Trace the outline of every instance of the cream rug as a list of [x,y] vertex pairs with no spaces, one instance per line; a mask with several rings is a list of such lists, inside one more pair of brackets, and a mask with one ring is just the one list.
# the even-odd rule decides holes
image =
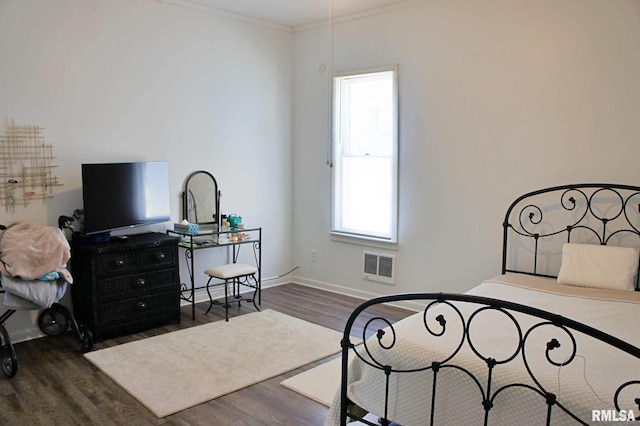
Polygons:
[[164,417],[295,369],[339,352],[342,333],[270,310],[266,310],[232,318],[229,322],[219,321],[87,353],[85,357],[137,399],[158,417]]
[[[341,357],[340,355],[322,364],[283,381],[281,385],[323,405],[330,407],[341,383]],[[355,356],[350,349],[349,358],[350,363]],[[361,339],[356,339],[357,343]]]

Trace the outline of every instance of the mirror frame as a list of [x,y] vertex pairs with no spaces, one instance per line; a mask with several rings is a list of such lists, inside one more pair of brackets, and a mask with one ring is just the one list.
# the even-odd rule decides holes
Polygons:
[[214,189],[215,197],[215,213],[212,221],[202,222],[194,222],[192,223],[205,224],[220,224],[220,202],[221,192],[218,188],[217,182],[213,175],[209,172],[204,170],[198,170],[190,174],[185,181],[184,188],[182,193],[183,203],[183,219],[188,220],[188,216],[189,184],[191,180],[195,177],[203,174],[207,176],[212,180]]

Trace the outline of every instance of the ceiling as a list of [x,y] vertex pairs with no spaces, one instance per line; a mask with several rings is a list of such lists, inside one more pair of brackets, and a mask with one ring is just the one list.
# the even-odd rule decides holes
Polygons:
[[330,19],[332,8],[334,18],[342,16],[365,12],[371,10],[404,2],[408,0],[183,0],[188,2],[225,11],[246,17],[289,27],[297,27]]

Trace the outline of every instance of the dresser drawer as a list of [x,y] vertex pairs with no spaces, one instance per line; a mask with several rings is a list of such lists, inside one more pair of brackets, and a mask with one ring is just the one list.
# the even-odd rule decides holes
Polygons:
[[175,268],[165,270],[107,278],[99,279],[96,285],[97,299],[99,303],[103,303],[113,299],[119,299],[131,297],[139,293],[145,293],[151,291],[162,291],[176,285],[177,281],[177,272]]
[[176,264],[177,250],[175,246],[163,246],[165,247],[148,248],[140,251],[140,263],[141,268],[146,269]]
[[141,295],[135,298],[98,305],[97,309],[98,323],[102,325],[113,325],[118,322],[129,323],[138,320],[142,320],[162,314],[179,315],[179,309],[178,286],[174,284],[174,288],[166,292],[158,293],[158,292]]
[[118,273],[121,272],[128,272],[135,271],[136,267],[136,251],[125,251],[121,252],[100,254],[97,257],[97,275]]

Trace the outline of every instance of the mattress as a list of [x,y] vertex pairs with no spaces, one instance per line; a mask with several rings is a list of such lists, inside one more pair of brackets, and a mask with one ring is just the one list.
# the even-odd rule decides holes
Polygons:
[[[433,331],[441,330],[436,318],[440,313],[447,320],[446,333],[436,338],[426,331],[423,311],[395,323],[393,330],[387,329],[381,341],[392,349],[384,349],[374,338],[368,339],[366,349],[359,349],[365,361],[357,357],[350,364],[348,375],[348,398],[372,414],[385,415],[385,373],[366,364],[390,365],[394,370],[420,370],[430,366],[432,361],[447,361],[442,364],[455,365],[466,369],[476,377],[477,381],[460,368],[446,367],[438,371],[435,401],[435,424],[484,424],[485,410],[482,403],[489,376],[487,364],[482,358],[493,358],[499,362],[491,371],[491,392],[511,383],[518,383],[555,393],[558,402],[586,421],[592,420],[592,410],[614,410],[613,395],[620,385],[630,380],[640,380],[640,360],[579,332],[571,332],[576,341],[577,355],[571,359],[573,344],[569,334],[553,325],[535,326],[544,321],[526,314],[512,313],[521,330],[508,315],[492,309],[478,311],[479,305],[455,302],[462,316],[468,319],[469,339],[464,338],[464,325],[456,311],[446,304],[438,304],[429,309],[426,322]],[[507,274],[486,281],[471,290],[467,294],[506,300],[556,313],[603,331],[640,348],[640,336],[634,324],[640,316],[640,292],[597,289],[559,285],[555,280],[519,274]],[[391,374],[387,418],[404,426],[430,424],[433,370],[423,371]],[[545,424],[547,408],[546,400],[533,390],[519,386],[505,388],[495,399],[489,414],[489,424]],[[621,409],[639,411],[632,401],[640,395],[639,385],[626,387],[620,396]],[[338,391],[327,417],[325,425],[339,425],[340,396]],[[555,425],[576,424],[575,420],[554,406],[550,423]],[[561,346],[551,350],[548,355],[557,365],[547,361],[547,343],[555,338]],[[526,337],[523,351],[519,346],[519,333]]]

